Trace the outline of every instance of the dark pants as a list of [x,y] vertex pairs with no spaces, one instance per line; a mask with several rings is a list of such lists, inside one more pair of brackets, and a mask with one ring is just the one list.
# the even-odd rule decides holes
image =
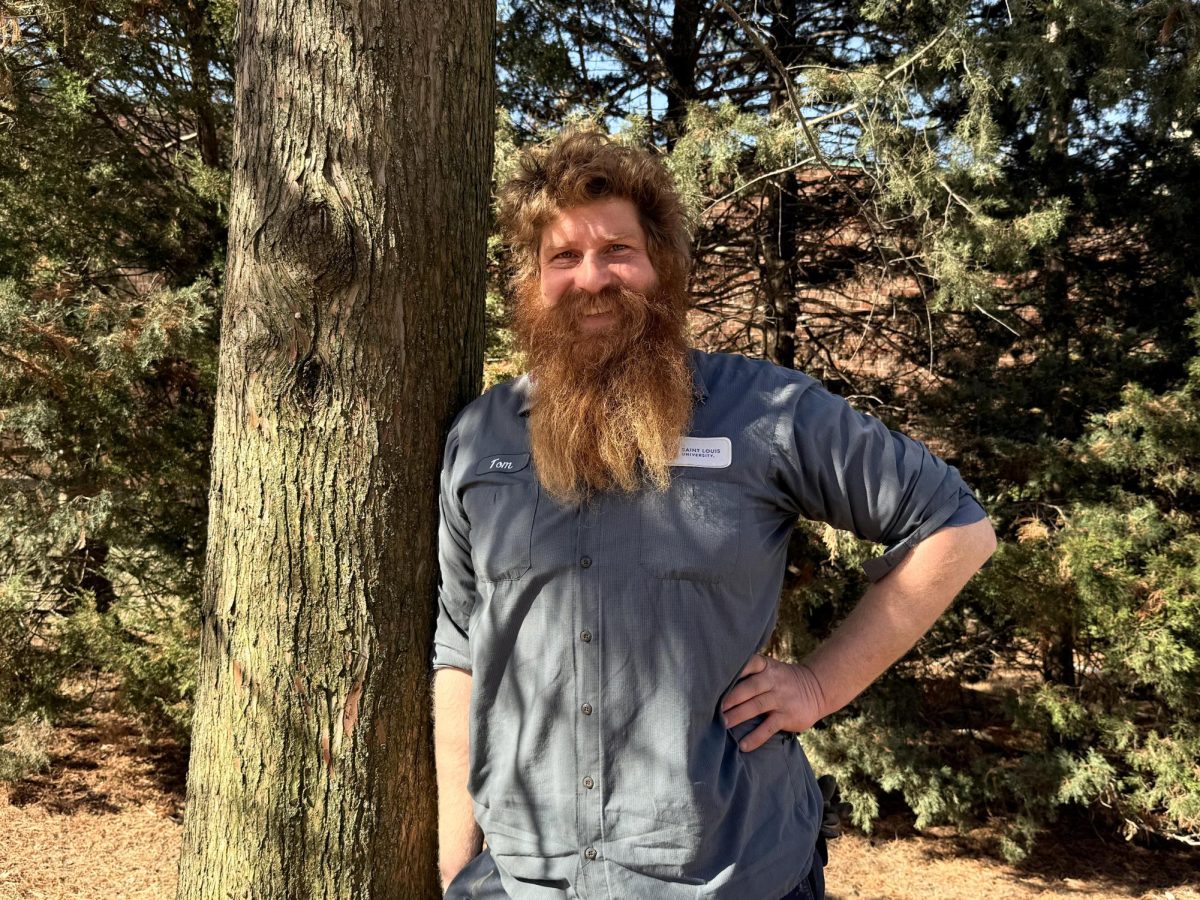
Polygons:
[[[501,883],[500,876],[489,851],[485,850],[469,862],[450,884],[445,895],[445,900],[510,900]],[[780,900],[824,900],[823,864],[820,853],[813,853],[810,872],[798,885]]]
[[792,890],[781,900],[823,900],[825,895],[823,869],[824,867],[820,853],[813,853],[812,864],[808,875]]

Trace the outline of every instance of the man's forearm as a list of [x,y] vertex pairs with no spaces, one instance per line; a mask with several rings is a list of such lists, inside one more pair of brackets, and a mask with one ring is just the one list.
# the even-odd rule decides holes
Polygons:
[[926,632],[995,549],[997,540],[987,519],[968,525],[944,528],[918,544],[892,572],[870,587],[836,631],[803,661],[820,687],[820,718],[842,709],[905,653]]
[[444,889],[465,865],[482,849],[482,835],[473,815],[472,801],[467,788],[469,769],[469,708],[471,692],[471,674],[458,669],[442,668],[434,673],[434,738],[438,801],[439,868]]

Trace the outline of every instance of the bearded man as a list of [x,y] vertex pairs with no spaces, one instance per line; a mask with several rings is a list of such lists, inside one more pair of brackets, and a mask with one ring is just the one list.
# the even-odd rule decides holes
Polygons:
[[[823,896],[822,861],[816,851],[823,798],[796,735],[845,705],[916,642],[995,548],[987,517],[955,470],[916,443],[855,410],[803,374],[744,357],[689,350],[686,335],[689,244],[680,200],[656,157],[577,131],[530,152],[501,194],[501,222],[515,260],[516,331],[528,362],[528,376],[494,388],[465,409],[448,435],[441,486],[441,586],[433,663],[441,873],[450,898],[746,898],[772,900]],[[872,585],[835,633],[799,664],[760,655],[774,628],[789,536],[799,515],[823,521],[889,546],[865,567]]]

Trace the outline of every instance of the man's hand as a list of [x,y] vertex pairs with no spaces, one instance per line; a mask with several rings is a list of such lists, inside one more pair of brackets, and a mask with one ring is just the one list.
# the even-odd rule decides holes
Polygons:
[[797,666],[754,655],[721,706],[729,728],[763,713],[768,717],[740,743],[741,750],[755,750],[779,730],[801,732],[845,706],[915,644],[996,548],[996,538],[987,518],[971,524],[942,528],[918,544],[887,576],[872,585],[838,628]]
[[722,708],[727,727],[732,727],[760,715],[766,715],[765,720],[738,744],[742,751],[756,750],[779,731],[804,732],[825,715],[824,695],[814,674],[804,665],[789,664],[756,653],[739,674],[739,680],[726,696]]

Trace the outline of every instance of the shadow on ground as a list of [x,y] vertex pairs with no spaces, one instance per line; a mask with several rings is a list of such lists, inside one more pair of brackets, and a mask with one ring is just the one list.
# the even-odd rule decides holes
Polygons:
[[42,771],[28,775],[8,785],[7,802],[14,807],[40,806],[48,812],[58,814],[114,814],[126,808],[141,806],[153,796],[169,815],[182,809],[186,775],[186,750],[171,738],[147,734],[137,722],[110,711],[96,711],[87,716],[63,723],[56,729],[54,745],[48,749],[49,763]]
[[1011,872],[1023,881],[1040,882],[1060,890],[1073,884],[1086,884],[1089,890],[1106,889],[1115,897],[1126,896],[1138,897],[1150,892],[1171,890],[1181,885],[1200,885],[1200,848],[1160,839],[1138,842],[1126,841],[1115,835],[1106,837],[1098,825],[1083,814],[1062,816],[1051,831],[1042,836],[1024,859],[1014,865],[1006,864],[1001,853],[1001,834],[998,828],[978,828],[966,833],[957,833],[951,828],[934,828],[920,833],[913,827],[911,815],[895,814],[881,820],[870,841],[910,840],[920,844],[920,855],[929,860],[972,859],[1011,866]]

